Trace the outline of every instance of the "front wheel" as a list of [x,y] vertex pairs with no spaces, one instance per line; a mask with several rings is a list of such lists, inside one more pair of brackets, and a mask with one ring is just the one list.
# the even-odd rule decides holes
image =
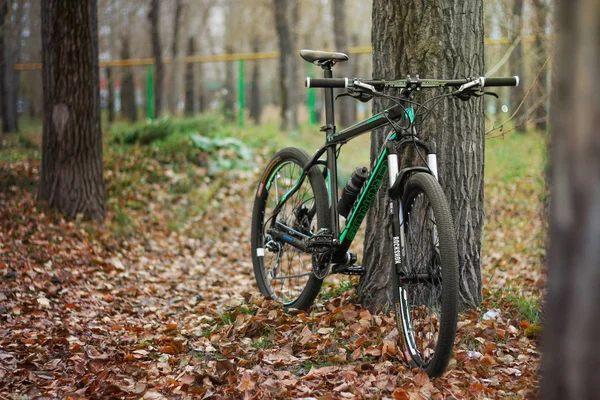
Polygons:
[[417,173],[408,180],[404,190],[400,224],[404,234],[404,254],[402,266],[394,275],[394,296],[396,320],[407,362],[413,367],[424,369],[429,376],[435,377],[443,374],[451,357],[456,331],[458,312],[458,273],[459,269],[456,238],[448,204],[439,183],[432,175],[425,173]]
[[[317,166],[312,167],[304,180],[300,182],[304,166],[310,162],[310,156],[303,150],[290,147],[279,151],[271,160],[260,180],[254,201],[251,231],[251,247],[254,272],[259,290],[263,295],[282,302],[284,307],[305,310],[311,306],[321,287],[322,281],[313,274],[311,254],[302,251],[287,242],[292,235],[295,239],[304,240],[324,228],[330,229],[327,188],[321,171]],[[283,204],[277,215],[274,209],[281,201]],[[286,235],[276,235],[281,231]]]

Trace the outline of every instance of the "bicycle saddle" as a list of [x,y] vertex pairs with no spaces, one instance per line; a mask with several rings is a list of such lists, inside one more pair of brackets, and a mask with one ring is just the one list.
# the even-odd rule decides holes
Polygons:
[[337,52],[329,52],[304,49],[300,51],[300,55],[303,59],[307,61],[315,64],[319,64],[330,61],[334,63],[339,62],[347,61],[348,57],[346,54]]

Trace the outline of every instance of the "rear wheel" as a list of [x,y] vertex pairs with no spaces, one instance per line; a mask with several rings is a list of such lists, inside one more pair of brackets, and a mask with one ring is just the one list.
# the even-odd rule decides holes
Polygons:
[[[323,228],[330,228],[327,190],[321,170],[316,166],[312,168],[293,195],[286,196],[298,184],[304,168],[310,160],[309,154],[299,148],[284,148],[273,157],[262,176],[256,194],[253,211],[251,231],[251,242],[254,273],[260,292],[264,295],[282,302],[285,307],[306,310],[311,306],[320,289],[322,281],[313,275],[311,254],[301,251],[273,233],[273,230],[283,231],[299,240],[312,236]],[[274,216],[274,209],[284,199],[284,203],[278,214]]]
[[428,375],[433,377],[442,375],[446,368],[451,357],[455,338],[458,310],[458,262],[456,238],[449,208],[443,192],[438,182],[432,175],[425,173],[417,173],[410,178],[406,184],[402,201],[405,254],[402,267],[394,280],[394,293],[396,318],[406,360],[411,366],[424,369]]

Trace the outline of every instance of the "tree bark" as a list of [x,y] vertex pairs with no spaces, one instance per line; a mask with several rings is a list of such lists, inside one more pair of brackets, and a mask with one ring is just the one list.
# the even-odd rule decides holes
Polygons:
[[20,47],[22,8],[22,4],[17,4],[17,8],[14,16],[14,22],[11,22],[9,10],[14,9],[10,1],[5,1],[3,6],[0,2],[0,50],[2,54],[0,62],[0,92],[2,113],[3,129],[4,133],[14,132],[18,132],[18,104],[19,72],[14,70],[14,65],[18,62]]
[[[261,95],[260,90],[260,84],[261,80],[260,71],[260,61],[254,61],[252,68],[252,83],[250,97],[250,118],[256,123],[254,124],[259,124],[262,111]],[[258,39],[253,40],[253,52],[257,53],[260,49],[260,43]]]
[[0,0],[0,117],[2,117],[3,122],[2,126],[2,130],[5,131],[4,122],[6,118],[5,104],[6,92],[5,84],[6,78],[6,63],[4,53],[5,55],[4,34],[4,27],[6,18],[8,11],[8,7],[7,0]]
[[204,83],[205,76],[204,69],[204,63],[198,63],[197,67],[198,71],[198,93],[197,97],[198,101],[198,106],[197,108],[199,113],[205,112],[208,104],[208,97],[205,92],[206,92],[206,86]]
[[299,13],[299,0],[286,0],[290,3],[289,14],[287,17],[288,24],[290,27],[290,32],[291,46],[287,61],[289,65],[288,67],[289,73],[288,80],[289,78],[288,89],[288,102],[287,100],[288,108],[287,112],[290,114],[289,120],[290,120],[292,130],[297,130],[298,126],[298,116],[299,78],[299,65],[301,60],[298,55],[299,49],[298,50],[299,22],[300,18]]
[[102,170],[102,142],[100,120],[100,105],[99,88],[97,0],[69,2],[61,0],[44,0],[42,4],[42,67],[44,94],[44,114],[41,173],[38,200],[47,202],[50,207],[71,217],[80,215],[102,221],[106,215],[105,200],[105,188]]
[[164,66],[162,60],[162,54],[160,38],[160,0],[151,0],[151,8],[148,16],[151,24],[151,39],[153,56],[155,60],[154,69],[154,115],[157,119],[161,114],[163,99]]
[[115,110],[114,87],[114,83],[112,78],[112,74],[111,67],[107,66],[105,70],[106,74],[108,95],[107,102],[107,114],[109,127],[114,122],[115,118]]
[[[348,52],[348,40],[346,30],[346,0],[333,0],[332,4],[334,28],[335,51],[346,53]],[[336,101],[337,123],[342,127],[347,127],[356,122],[356,100],[348,97],[342,97]],[[337,64],[334,69],[335,76],[342,77],[351,77],[351,68],[349,63],[357,61],[350,59],[350,61]],[[335,94],[344,92],[344,89],[338,89]]]
[[[225,66],[226,74],[226,92],[224,106],[224,112],[226,120],[232,121],[235,119],[234,102],[234,67],[235,63],[231,61],[227,62]],[[232,54],[234,50],[230,47],[227,47],[226,50],[227,54]]]
[[[512,32],[511,32],[513,40],[517,40],[523,33],[523,6],[524,0],[513,0],[512,14],[511,18],[512,22]],[[510,58],[510,65],[513,72],[512,75],[523,76],[523,54],[522,45],[523,41],[521,40],[515,48]],[[516,110],[524,97],[523,84],[510,89],[511,99],[510,104],[512,111]],[[516,132],[523,134],[526,130],[525,122],[526,118],[522,108],[519,117],[516,118]]]
[[600,352],[597,339],[600,326],[597,309],[600,301],[600,204],[600,100],[596,92],[600,84],[600,0],[562,0],[558,2],[559,40],[556,61],[556,76],[552,103],[551,184],[551,200],[548,278],[543,335],[542,384],[542,398],[549,400],[560,399],[593,399],[600,391],[600,382],[597,378],[597,372],[600,367]]
[[535,74],[539,71],[539,75],[532,102],[534,102],[533,117],[536,129],[542,131],[547,130],[547,125],[550,93],[548,89],[548,74],[549,64],[544,65],[548,56],[545,39],[547,24],[548,6],[544,0],[532,0],[532,4],[534,8],[535,18],[535,22],[534,26],[535,32],[535,47],[537,51],[535,59]]
[[[195,67],[194,63],[186,63],[185,90],[185,115],[190,116],[194,115],[195,111],[195,99],[194,92],[195,84],[194,67]],[[193,36],[188,37],[188,46],[187,53],[189,57],[195,54],[196,50],[195,40]]]
[[[451,1],[395,2],[373,0],[373,77],[390,79],[419,74],[423,78],[441,78],[450,79],[468,76],[482,76],[484,72],[483,47],[483,0]],[[460,269],[460,299],[463,306],[477,306],[481,301],[481,244],[483,229],[483,178],[484,132],[483,104],[481,99],[472,99],[468,102],[453,100],[440,101],[433,116],[425,120],[419,130],[421,138],[433,138],[437,143],[440,180],[450,205],[457,234]],[[361,278],[358,291],[363,303],[372,309],[388,302],[391,297],[391,283],[389,278],[392,262],[391,230],[388,219],[387,181],[368,215],[363,261],[368,271]],[[388,131],[378,129],[371,136],[371,157],[372,163],[380,150]],[[375,100],[373,112],[381,111],[388,102]]]
[[[279,75],[281,115],[281,130],[297,129],[296,92],[295,86],[295,78],[297,74],[297,60],[294,59],[294,27],[297,22],[292,20],[298,9],[298,5],[296,0],[274,0],[275,12],[275,22],[278,39],[279,51],[280,55],[279,62]],[[294,21],[291,25],[289,21]]]
[[183,9],[183,4],[182,0],[175,0],[175,7],[173,23],[173,34],[171,46],[172,59],[171,68],[172,73],[171,88],[170,108],[171,114],[175,115],[178,111],[178,105],[180,98],[179,90],[181,81],[179,53],[179,39],[181,27],[181,17]]
[[[123,76],[121,84],[121,111],[123,118],[131,122],[136,122],[138,118],[137,111],[136,94],[135,81],[132,67],[126,67]],[[128,33],[122,37],[121,59],[125,60],[130,59],[131,55],[130,53],[129,38]]]

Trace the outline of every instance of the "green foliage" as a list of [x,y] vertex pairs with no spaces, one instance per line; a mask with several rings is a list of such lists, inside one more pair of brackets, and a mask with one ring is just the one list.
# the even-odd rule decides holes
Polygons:
[[321,300],[329,300],[349,291],[357,286],[357,280],[345,279],[340,281],[337,285],[333,283],[329,282],[325,282],[323,288],[320,293],[319,296]]
[[152,157],[160,161],[181,164],[185,162],[190,162],[207,167],[210,176],[229,170],[247,170],[253,166],[253,152],[249,146],[235,137],[231,124],[225,122],[221,116],[211,115],[202,115],[196,117],[178,120],[166,117],[153,121],[131,125],[123,125],[115,127],[112,132],[113,141],[119,145],[132,145],[149,146],[152,150]]
[[522,321],[526,321],[532,324],[538,324],[541,311],[541,306],[540,299],[525,296],[518,291],[510,287],[504,288],[497,288],[490,291],[484,302],[488,308],[498,308],[508,313]]
[[517,178],[523,178],[535,175],[539,177],[538,182],[542,184],[544,177],[542,171],[544,171],[546,162],[546,138],[540,134],[531,132],[525,135],[511,134],[504,137],[491,138],[486,141],[485,168],[485,178],[487,182],[491,182],[499,180],[509,182]]
[[208,162],[208,175],[214,175],[223,171],[229,170],[248,169],[253,165],[252,160],[253,153],[250,148],[240,141],[234,138],[209,138],[195,133],[190,135],[192,143],[195,147],[209,154],[218,155],[212,160]]
[[213,137],[222,135],[223,120],[219,117],[215,115],[202,115],[196,117],[178,120],[169,117],[165,117],[152,121],[145,122],[132,125],[123,125],[117,126],[112,130],[112,134],[115,141],[120,143],[129,144],[140,143],[138,144],[146,145],[164,140],[169,137],[182,137],[194,132]]
[[271,340],[266,338],[262,338],[259,340],[252,341],[251,345],[253,348],[260,349],[268,349],[273,347],[275,343]]

